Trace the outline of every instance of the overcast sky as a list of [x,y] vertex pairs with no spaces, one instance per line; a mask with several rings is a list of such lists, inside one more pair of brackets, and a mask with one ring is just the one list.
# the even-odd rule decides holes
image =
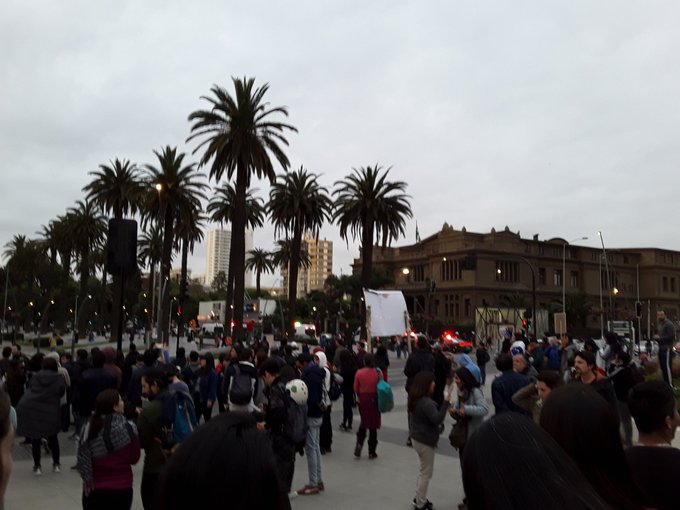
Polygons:
[[[541,239],[589,237],[583,244],[598,245],[597,230],[601,230],[608,247],[651,246],[680,250],[677,202],[680,123],[680,65],[680,3],[672,1],[397,1],[180,1],[1,0],[0,9],[0,243],[5,244],[15,233],[35,237],[40,228],[83,197],[81,190],[91,179],[88,172],[118,156],[142,164],[154,161],[152,150],[170,144],[190,153],[196,144],[184,144],[189,132],[188,114],[206,105],[199,99],[216,83],[231,89],[231,76],[251,76],[271,86],[267,98],[273,106],[286,105],[298,134],[289,135],[291,167],[306,166],[329,188],[356,167],[377,164],[392,168],[391,179],[407,181],[414,215],[400,244],[414,243],[416,219],[422,238],[439,230],[444,222],[479,233],[508,226],[528,238],[537,233]],[[327,225],[320,234],[335,241],[334,273],[348,273],[352,258],[358,256],[358,242],[341,242],[336,226]],[[255,246],[272,248],[274,231],[267,227],[255,233]],[[205,273],[205,248],[200,246],[190,261],[194,274]],[[269,186],[255,182],[263,197]],[[276,277],[269,276],[265,284],[276,284]]]

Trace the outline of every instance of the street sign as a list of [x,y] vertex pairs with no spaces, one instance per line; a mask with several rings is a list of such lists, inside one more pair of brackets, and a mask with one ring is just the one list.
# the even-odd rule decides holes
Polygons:
[[567,329],[566,312],[555,312],[554,315],[554,329],[557,335],[567,334]]

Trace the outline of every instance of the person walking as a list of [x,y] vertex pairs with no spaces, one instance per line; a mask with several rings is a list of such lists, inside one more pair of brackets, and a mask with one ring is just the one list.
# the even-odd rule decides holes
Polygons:
[[218,377],[214,365],[214,359],[212,353],[208,352],[200,356],[200,369],[198,375],[198,382],[200,401],[195,406],[197,410],[197,416],[198,422],[203,417],[204,422],[208,422],[212,416],[213,406],[217,399],[217,391]]
[[672,322],[666,316],[665,311],[659,310],[657,313],[657,334],[653,337],[659,343],[659,364],[664,381],[672,387],[673,386],[671,368],[674,355],[673,348],[675,344],[676,334],[676,329]]
[[354,453],[355,457],[359,458],[366,438],[367,430],[369,435],[368,442],[369,459],[373,459],[377,458],[377,431],[381,425],[381,417],[378,406],[377,399],[377,385],[380,379],[379,369],[375,368],[375,359],[372,354],[368,353],[364,356],[364,368],[359,369],[354,380],[354,389],[358,398],[361,422],[357,434],[357,439]]
[[17,434],[31,439],[34,464],[33,471],[36,476],[42,475],[41,456],[42,438],[47,438],[47,443],[52,456],[54,473],[60,473],[60,449],[57,435],[61,428],[61,420],[60,401],[66,390],[64,379],[59,373],[57,363],[53,358],[43,358],[42,369],[35,373],[29,382],[28,387],[20,401],[17,410],[18,429]]
[[421,371],[414,377],[409,389],[408,402],[408,408],[411,415],[411,423],[412,445],[419,458],[420,467],[413,504],[416,510],[424,510],[433,508],[432,502],[427,499],[428,486],[433,473],[435,453],[434,449],[437,445],[440,433],[440,428],[444,421],[449,406],[451,394],[445,395],[442,405],[438,407],[436,403],[432,398],[435,388],[435,380],[434,373],[429,371]]
[[322,455],[332,452],[332,445],[333,433],[331,420],[332,402],[329,396],[329,392],[333,375],[329,369],[327,359],[325,353],[320,350],[314,353],[314,361],[318,366],[324,370],[325,375],[323,385],[322,400],[323,406],[323,416],[322,425],[320,431],[320,450]]
[[137,463],[140,457],[140,443],[135,425],[127,421],[124,415],[124,403],[117,390],[107,388],[96,397],[94,413],[90,421],[84,428],[77,455],[77,469],[83,481],[83,494],[82,498],[83,510],[130,510],[133,498],[133,475],[131,466]]
[[[340,372],[343,379],[341,385],[343,400],[343,420],[340,429],[346,432],[352,432],[353,416],[353,408],[355,405],[354,380],[358,369],[354,356],[349,350],[343,349],[340,358],[341,365]],[[338,370],[336,365],[335,369]]]

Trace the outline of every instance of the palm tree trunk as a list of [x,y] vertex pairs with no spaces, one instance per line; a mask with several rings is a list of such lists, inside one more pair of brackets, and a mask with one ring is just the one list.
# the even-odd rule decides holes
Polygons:
[[292,342],[295,336],[295,324],[297,301],[297,284],[300,261],[300,256],[302,237],[302,229],[296,224],[293,233],[293,237],[291,243],[291,250],[289,268],[288,297],[289,305],[289,312],[287,329],[289,338]]
[[[123,312],[120,308],[120,304],[122,301],[122,294],[124,291],[122,287],[122,276],[114,273],[113,277],[112,300],[113,304],[111,322],[111,338],[117,341],[123,335],[122,326],[123,328],[121,317]],[[122,219],[122,212],[116,211],[114,218],[119,224]]]
[[[369,288],[372,274],[373,237],[374,225],[372,220],[369,218],[362,231],[362,265],[361,282],[364,289]],[[365,301],[362,298],[361,303],[361,334],[360,338],[363,340],[367,340],[367,318]]]
[[[180,288],[186,288],[187,283],[188,250],[188,241],[185,237],[182,246],[181,274],[180,281]],[[181,312],[177,317],[177,332],[178,339],[183,333],[183,323],[182,323],[185,298],[185,293],[180,292],[179,299],[179,305]],[[177,347],[179,347],[179,343],[178,341]]]
[[147,299],[147,331],[151,333],[153,326],[153,319],[155,300],[155,280],[156,266],[155,268],[156,261],[151,259],[150,264],[150,268],[149,285]]
[[231,325],[233,314],[234,281],[234,241],[233,226],[232,228],[232,236],[230,242],[229,263],[229,267],[227,277],[226,299],[225,320],[224,328],[225,336],[233,337]]
[[106,292],[107,274],[105,265],[102,267],[101,296],[99,300],[98,318],[97,325],[98,332],[102,332],[104,328],[103,327],[103,323],[104,319],[103,315]]
[[256,295],[258,299],[261,295],[261,270],[258,269],[256,272]]
[[160,309],[161,317],[157,318],[160,334],[162,341],[166,346],[169,342],[169,323],[170,305],[169,278],[172,254],[173,228],[173,216],[170,204],[166,204],[163,239],[163,246],[160,277],[162,284],[161,306]]
[[235,189],[232,242],[233,267],[230,267],[230,273],[234,272],[234,313],[235,333],[232,337],[237,341],[242,341],[244,336],[243,327],[244,289],[245,265],[245,238],[247,175],[247,166],[243,163],[239,163],[237,170],[237,176]]
[[82,312],[82,307],[86,306],[87,286],[87,282],[89,274],[89,243],[88,243],[83,246],[81,257],[79,294],[79,300],[82,305],[78,312],[77,325],[79,331],[83,331],[82,324],[85,316]]

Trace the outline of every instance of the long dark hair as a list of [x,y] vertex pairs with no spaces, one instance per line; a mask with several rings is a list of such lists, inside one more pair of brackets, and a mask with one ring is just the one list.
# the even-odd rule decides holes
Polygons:
[[570,384],[552,390],[541,411],[540,424],[576,463],[600,496],[616,509],[642,509],[642,496],[632,477],[624,452],[619,432],[618,419],[603,397],[588,385],[580,384]]
[[117,390],[113,389],[105,389],[99,393],[95,401],[95,411],[90,421],[88,437],[87,439],[91,440],[97,437],[97,436],[103,428],[106,420],[108,418],[114,413],[114,408],[117,404],[119,402],[120,396]]
[[435,381],[434,373],[427,371],[420,371],[414,378],[409,390],[408,399],[408,410],[412,412],[414,411],[417,403],[421,398],[429,396],[432,383]]
[[215,370],[214,362],[214,358],[212,353],[208,352],[201,356],[207,361],[205,367],[201,367],[200,370],[199,376],[203,377],[210,374],[211,372]]
[[472,389],[480,386],[480,384],[475,378],[473,374],[465,367],[459,367],[455,372],[457,377],[462,381],[463,385],[463,390],[472,391]]
[[[484,422],[468,441],[464,450],[462,465],[463,484],[469,507],[481,510],[522,510],[530,508],[548,508],[556,510],[609,510],[610,508],[592,487],[573,461],[548,434],[529,419],[517,413],[501,413]],[[531,470],[517,469],[517,466],[530,466]],[[560,473],[554,477],[549,473]]]
[[[159,483],[159,507],[168,510],[183,510],[187,508],[225,508],[225,494],[229,499],[228,508],[235,510],[257,509],[280,510],[290,508],[286,494],[281,490],[270,442],[257,430],[255,418],[249,414],[232,412],[219,415],[200,427],[184,441],[171,457],[162,474]],[[219,491],[205,489],[219,487]]]

